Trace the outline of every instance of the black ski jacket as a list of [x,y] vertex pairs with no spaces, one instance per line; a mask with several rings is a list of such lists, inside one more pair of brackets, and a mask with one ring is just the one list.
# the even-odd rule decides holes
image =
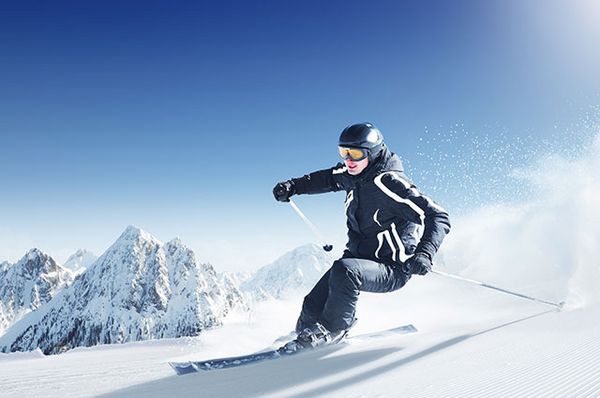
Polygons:
[[348,241],[344,257],[364,258],[387,264],[400,264],[416,252],[423,252],[433,258],[450,228],[450,223],[448,213],[427,196],[421,194],[404,173],[402,163],[398,156],[384,148],[380,156],[358,175],[354,176],[348,173],[344,163],[338,163],[335,167],[314,172],[299,178],[293,179],[297,194],[315,194],[343,190],[347,192],[345,204],[348,232]]

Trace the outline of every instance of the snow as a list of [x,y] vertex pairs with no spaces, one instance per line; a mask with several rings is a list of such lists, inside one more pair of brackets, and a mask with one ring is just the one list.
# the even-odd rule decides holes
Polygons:
[[59,355],[24,359],[18,354],[0,354],[0,373],[4,376],[0,396],[95,396],[100,395],[130,397],[184,396],[201,392],[203,396],[250,397],[299,397],[312,396],[345,397],[401,396],[410,397],[470,396],[502,397],[509,396],[600,396],[600,344],[596,341],[600,331],[600,306],[593,306],[558,312],[549,307],[431,275],[426,277],[416,277],[401,291],[383,295],[363,294],[359,307],[359,321],[352,333],[358,334],[385,329],[412,322],[420,329],[417,334],[387,337],[331,348],[300,356],[233,369],[176,377],[166,362],[215,357],[253,352],[269,346],[279,335],[287,334],[302,300],[263,302],[251,313],[239,313],[229,319],[222,329],[208,331],[197,337],[81,348]]
[[[352,334],[361,334],[413,323],[420,332],[331,347],[293,357],[233,369],[176,376],[167,362],[245,354],[263,349],[294,326],[303,296],[259,302],[248,312],[229,313],[222,328],[206,330],[194,338],[168,339],[75,349],[58,355],[44,356],[39,352],[0,354],[0,396],[86,397],[91,396],[126,397],[200,396],[213,397],[449,397],[600,397],[600,232],[600,211],[597,206],[600,195],[600,139],[585,156],[571,161],[550,156],[519,175],[538,192],[526,203],[487,206],[453,220],[453,229],[436,261],[438,269],[552,301],[568,301],[563,310],[437,275],[415,276],[402,290],[387,294],[361,294],[357,315],[359,320]],[[175,251],[179,271],[185,274],[185,251]],[[123,235],[126,241],[136,241],[142,232],[130,229]],[[290,271],[269,270],[268,275],[285,276],[299,269],[293,266]]]
[[118,343],[164,337],[175,337],[193,335],[207,328],[219,326],[223,318],[233,309],[246,307],[241,294],[234,286],[225,287],[219,284],[216,273],[210,264],[200,264],[196,259],[194,253],[177,240],[163,244],[147,232],[130,225],[117,240],[89,269],[78,277],[38,311],[30,312],[6,331],[0,338],[0,351],[7,352],[17,350],[30,350],[40,347],[45,354],[56,353],[79,346],[89,346],[101,343]]
[[316,244],[308,244],[297,248],[285,254],[272,263],[261,268],[250,278],[241,284],[241,289],[249,293],[256,299],[283,298],[292,297],[309,291],[331,265],[335,259]]
[[0,337],[13,325],[28,314],[40,308],[54,297],[58,295],[60,291],[71,283],[74,277],[73,273],[56,263],[53,258],[37,249],[31,249],[16,264],[3,263],[0,269]]
[[63,266],[68,269],[72,271],[77,275],[81,274],[95,262],[98,258],[95,254],[89,251],[80,248],[67,259]]

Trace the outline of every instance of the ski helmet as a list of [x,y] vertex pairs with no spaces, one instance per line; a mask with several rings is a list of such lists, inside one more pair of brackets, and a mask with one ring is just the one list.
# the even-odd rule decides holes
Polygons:
[[385,146],[381,132],[372,123],[359,123],[346,127],[342,132],[339,139],[339,147],[359,148],[366,149],[368,153],[368,157],[370,161],[376,158],[384,147]]

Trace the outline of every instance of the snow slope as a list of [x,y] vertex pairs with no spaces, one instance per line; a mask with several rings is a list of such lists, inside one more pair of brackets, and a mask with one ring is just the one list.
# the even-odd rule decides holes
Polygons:
[[450,396],[495,397],[517,396],[538,397],[585,397],[600,396],[600,321],[600,306],[596,305],[562,312],[543,306],[431,275],[415,279],[401,291],[384,295],[364,294],[359,305],[359,322],[352,333],[359,334],[412,322],[421,330],[413,335],[395,336],[336,347],[299,356],[235,369],[176,377],[166,363],[171,360],[180,360],[238,354],[259,350],[270,344],[278,335],[286,333],[293,323],[300,300],[263,302],[250,319],[242,314],[229,320],[223,329],[209,331],[198,337],[76,349],[57,356],[24,358],[11,354],[0,355],[0,373],[4,376],[0,396],[75,396],[161,397],[165,396],[254,397],[371,397],[375,396],[432,397]]

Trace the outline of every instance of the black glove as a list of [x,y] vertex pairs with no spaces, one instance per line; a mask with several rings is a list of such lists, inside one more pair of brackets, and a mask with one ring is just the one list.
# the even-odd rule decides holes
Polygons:
[[290,197],[296,193],[296,189],[293,181],[291,179],[287,181],[281,182],[276,185],[273,190],[273,194],[276,200],[282,202],[289,202]]
[[403,272],[410,274],[426,275],[432,268],[432,262],[430,257],[427,253],[421,252],[417,252],[414,256],[408,259],[402,266]]

